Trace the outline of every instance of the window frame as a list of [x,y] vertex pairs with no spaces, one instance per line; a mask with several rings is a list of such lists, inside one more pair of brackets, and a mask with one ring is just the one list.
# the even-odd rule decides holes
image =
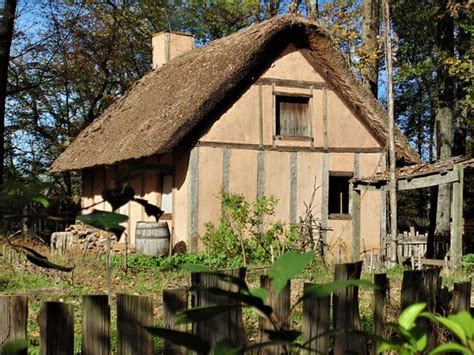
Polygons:
[[[351,220],[352,218],[351,204],[350,181],[354,176],[354,172],[350,171],[329,171],[328,192],[328,199],[327,203],[328,213],[328,219],[337,220]],[[331,213],[330,206],[331,193],[330,195],[331,187],[331,177],[343,177],[348,178],[347,206],[347,213]]]
[[[274,116],[274,120],[273,124],[274,134],[273,139],[276,140],[309,141],[314,142],[313,131],[313,95],[306,93],[293,93],[278,91],[273,90]],[[300,99],[307,100],[306,104],[308,113],[307,112],[308,135],[287,135],[281,134],[280,128],[280,108],[279,106],[282,98],[286,98],[295,99]]]

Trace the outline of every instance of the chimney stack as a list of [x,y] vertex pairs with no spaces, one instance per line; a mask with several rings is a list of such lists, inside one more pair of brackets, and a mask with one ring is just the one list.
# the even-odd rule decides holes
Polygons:
[[156,69],[170,62],[174,58],[179,56],[193,49],[194,49],[194,38],[191,34],[179,32],[163,31],[152,36],[152,57],[153,69]]

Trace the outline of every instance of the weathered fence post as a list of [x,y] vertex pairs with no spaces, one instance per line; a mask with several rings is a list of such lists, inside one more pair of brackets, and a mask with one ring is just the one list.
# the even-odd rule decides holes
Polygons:
[[[176,317],[176,313],[180,311],[186,310],[188,307],[188,289],[171,289],[169,290],[163,290],[163,307],[164,327],[172,329],[182,331],[187,331],[187,325],[175,325]],[[164,354],[170,354],[176,355],[183,354],[187,354],[187,349],[184,347],[176,345],[168,341],[165,341],[164,346]]]
[[[268,291],[268,304],[272,307],[275,320],[282,326],[288,328],[289,322],[291,287],[291,283],[289,280],[288,282],[283,290],[282,289],[278,295],[274,293],[271,286],[271,278],[266,275],[262,275],[260,279],[262,288]],[[261,316],[259,323],[260,333],[260,338],[262,342],[269,341],[268,335],[265,331],[265,329],[273,330],[270,322]],[[285,345],[274,345],[261,348],[260,354],[279,354],[284,353]]]
[[[389,291],[389,282],[385,273],[375,274],[374,277],[374,287],[375,285],[373,303],[374,301],[373,330],[375,335],[382,337],[384,333],[386,317],[386,308],[388,299]],[[372,354],[376,354],[376,351],[378,346],[377,342],[373,341],[372,348]]]
[[[310,349],[307,353],[327,354],[329,350],[329,336],[326,334],[329,332],[330,320],[330,296],[321,298],[309,297],[303,300],[303,323],[302,330],[303,344],[306,348]],[[304,283],[304,289],[313,285],[315,285],[310,283]]]
[[110,344],[110,310],[107,295],[89,295],[87,296],[83,296],[83,310],[82,333],[82,355],[107,355],[111,353]]
[[[27,338],[27,329],[28,307],[28,300],[26,296],[0,296],[0,353],[1,353],[3,346],[6,342]],[[27,354],[26,350],[23,354]]]
[[153,340],[151,334],[143,327],[148,326],[153,326],[153,306],[151,298],[146,296],[142,296],[121,294],[117,294],[117,316],[118,338],[118,355],[133,355],[137,354],[148,355],[153,354]]
[[72,355],[74,351],[74,309],[73,305],[61,302],[43,302],[40,311],[39,319],[40,331],[40,355],[59,354]]
[[461,283],[454,283],[453,295],[452,300],[452,312],[455,313],[462,311],[470,311],[471,286],[471,282],[465,282]]
[[[345,330],[350,331],[335,335],[335,340],[334,355],[351,353],[366,354],[366,343],[365,339],[362,335],[350,332],[353,331],[362,331],[362,325],[359,314],[358,287],[348,287],[333,294],[333,316],[334,330]],[[335,281],[340,280],[359,279],[362,268],[362,261],[352,263],[336,264],[335,269]]]
[[[427,302],[427,311],[434,312],[436,311],[436,300],[440,290],[441,281],[439,276],[441,268],[429,268],[431,269],[415,270],[406,270],[403,276],[401,294],[401,308],[402,312],[406,307],[415,303],[423,302]],[[429,321],[425,319],[418,319],[417,323],[428,335],[428,343],[431,347],[435,342],[434,334],[431,331],[431,325]]]
[[[222,340],[226,340],[235,345],[242,345],[246,340],[242,317],[242,309],[239,307],[220,314],[207,321],[193,323],[193,333],[197,335],[203,340],[208,341],[212,348]],[[236,286],[223,281],[214,275],[202,273],[192,273],[191,277],[192,285],[194,286],[210,288],[218,288],[224,290],[236,292],[240,289]],[[237,302],[225,296],[217,295],[205,290],[201,290],[196,292],[192,300],[193,302],[192,306],[195,307],[211,305],[221,305],[236,304]],[[244,280],[246,272],[245,268],[228,270],[226,273]]]

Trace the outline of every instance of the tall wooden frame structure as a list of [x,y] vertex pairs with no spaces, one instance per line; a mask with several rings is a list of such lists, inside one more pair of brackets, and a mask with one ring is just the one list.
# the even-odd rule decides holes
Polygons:
[[[426,188],[449,183],[453,186],[452,192],[451,207],[450,254],[450,262],[452,266],[456,267],[461,265],[463,253],[462,235],[463,233],[463,197],[464,177],[465,171],[474,171],[474,158],[468,159],[461,157],[455,157],[448,160],[431,163],[413,165],[397,169],[396,173],[397,177],[397,187],[398,191]],[[361,233],[361,200],[365,191],[380,191],[381,195],[385,196],[388,190],[388,183],[389,179],[388,172],[380,172],[371,177],[359,178],[351,179],[352,228],[352,256],[354,260],[359,260],[361,251],[360,249]],[[386,226],[387,212],[386,205],[381,205],[381,224]],[[432,247],[434,242],[434,237],[431,233],[428,238],[428,248]],[[386,228],[385,233],[382,231],[381,239],[386,238]]]

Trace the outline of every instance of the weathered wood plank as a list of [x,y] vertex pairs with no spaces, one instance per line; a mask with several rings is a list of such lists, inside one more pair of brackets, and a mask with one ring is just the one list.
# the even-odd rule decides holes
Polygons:
[[[374,274],[374,285],[375,285],[373,302],[374,306],[373,322],[373,331],[375,335],[382,337],[384,336],[385,325],[386,319],[386,309],[388,300],[389,286],[389,282],[386,273],[379,274]],[[372,354],[377,354],[378,343],[374,341],[372,348]]]
[[[302,331],[303,345],[310,350],[304,352],[306,353],[312,353],[327,354],[329,350],[329,338],[328,334],[330,327],[330,296],[321,298],[309,297],[303,300],[303,322]],[[304,289],[313,285],[315,285],[310,283],[304,283]]]
[[442,184],[450,183],[459,181],[459,176],[458,171],[454,170],[446,173],[438,173],[436,174],[402,179],[398,180],[398,190],[402,191],[407,190],[423,188],[430,187]]
[[352,207],[351,211],[352,219],[352,260],[357,262],[360,258],[361,246],[361,194],[359,190],[353,189],[351,183],[351,203]]
[[[359,312],[358,287],[348,287],[333,294],[333,319],[334,329],[339,330],[343,329],[349,331],[353,330],[358,331],[362,331],[362,324]],[[338,355],[350,353],[355,354],[367,354],[365,338],[359,334],[355,333],[340,333],[335,336],[334,354]],[[340,280],[360,279],[362,267],[362,260],[354,263],[336,264],[334,281]]]
[[452,220],[451,227],[450,252],[450,259],[454,267],[458,267],[461,266],[463,250],[462,245],[463,207],[463,191],[464,169],[462,165],[456,165],[453,172],[457,174],[460,179],[452,184],[452,193],[451,216]]
[[[271,278],[266,275],[262,275],[260,279],[262,289],[267,290],[268,296],[267,304],[272,307],[274,317],[278,324],[283,327],[288,328],[290,311],[291,293],[291,283],[289,280],[284,289],[277,294],[274,293],[271,286]],[[268,335],[264,330],[274,330],[271,323],[266,319],[261,317],[259,322],[260,340],[262,342],[270,341]],[[260,350],[259,354],[278,354],[285,353],[286,346],[282,345],[272,345],[264,347]]]
[[153,354],[153,342],[151,334],[142,327],[147,326],[153,326],[153,306],[151,298],[146,296],[141,296],[121,294],[117,294],[117,314],[118,346],[117,353],[120,355],[131,355],[138,354],[149,355]]
[[[27,296],[0,296],[0,354],[4,344],[10,341],[23,339],[27,339],[27,330],[28,308],[28,300]],[[20,353],[26,355],[27,351]]]
[[452,300],[452,312],[455,313],[462,311],[470,311],[471,295],[471,282],[464,282],[460,283],[454,283],[453,293]]
[[74,352],[74,310],[73,305],[60,302],[44,302],[41,306],[39,318],[40,332],[40,354],[43,355],[57,354],[72,355]]
[[107,295],[89,295],[87,296],[83,296],[83,309],[82,332],[82,355],[108,355],[111,353],[110,342],[110,309]]
[[[241,345],[245,343],[246,339],[242,317],[242,310],[240,307],[220,314],[207,321],[193,323],[193,333],[197,335],[203,340],[208,341],[212,349],[221,340],[226,340],[235,345]],[[240,290],[238,287],[221,280],[214,275],[199,273],[192,273],[191,278],[192,286],[211,288],[218,288],[224,290],[236,292]],[[220,305],[237,304],[236,301],[224,296],[215,294],[206,290],[201,290],[196,292],[192,300],[192,306],[196,307],[212,305]],[[242,268],[225,271],[230,275],[237,277],[243,280],[245,279],[246,269]]]
[[323,242],[326,242],[327,238],[328,219],[329,211],[329,153],[323,151],[322,157],[321,180],[321,235]]
[[[176,315],[178,312],[186,310],[188,307],[188,290],[183,288],[184,289],[175,289],[163,290],[163,311],[164,327],[167,328],[185,332],[189,331],[187,325],[176,325]],[[164,354],[187,354],[187,349],[184,347],[176,345],[168,341],[164,341]]]

